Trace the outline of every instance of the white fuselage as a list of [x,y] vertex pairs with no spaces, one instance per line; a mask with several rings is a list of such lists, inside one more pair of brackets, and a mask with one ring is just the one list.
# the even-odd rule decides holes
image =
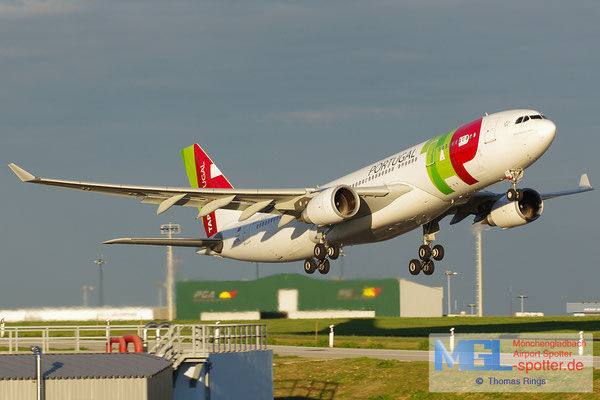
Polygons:
[[344,184],[354,188],[380,186],[388,186],[393,191],[393,187],[398,184],[410,186],[412,190],[399,196],[383,196],[372,203],[376,205],[369,214],[331,226],[321,227],[297,221],[278,229],[279,215],[259,213],[241,223],[233,223],[221,231],[224,246],[219,254],[208,249],[198,249],[197,254],[206,254],[247,261],[264,262],[284,262],[301,260],[312,257],[314,245],[326,235],[327,240],[345,246],[386,240],[407,232],[438,218],[462,198],[505,179],[507,170],[527,168],[546,151],[554,139],[556,128],[552,121],[545,119],[533,119],[516,124],[517,119],[522,116],[542,115],[535,110],[512,110],[489,115],[439,137],[412,147],[323,185],[322,188]]

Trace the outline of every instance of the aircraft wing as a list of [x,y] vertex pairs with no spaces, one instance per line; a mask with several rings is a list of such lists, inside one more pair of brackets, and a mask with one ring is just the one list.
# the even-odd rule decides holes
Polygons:
[[[285,216],[282,220],[281,226],[299,217],[308,201],[319,193],[319,188],[281,189],[230,189],[165,187],[109,184],[52,179],[37,177],[16,165],[12,163],[8,165],[21,181],[45,185],[86,191],[126,197],[140,198],[142,203],[158,204],[156,214],[162,214],[174,205],[202,208],[197,217],[203,217],[220,208],[243,211],[239,221],[247,219],[258,212],[262,212]],[[368,204],[380,197],[389,196],[394,198],[413,189],[406,185],[394,185],[358,188],[353,188]]]
[[588,174],[581,174],[580,180],[578,188],[559,192],[547,193],[541,194],[543,200],[549,199],[562,196],[569,195],[586,192],[593,190],[593,188],[587,175]]

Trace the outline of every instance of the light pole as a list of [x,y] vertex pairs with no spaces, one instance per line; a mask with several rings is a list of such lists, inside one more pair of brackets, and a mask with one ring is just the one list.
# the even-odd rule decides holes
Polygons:
[[344,280],[344,262],[346,254],[344,253],[343,248],[340,247],[339,256],[340,258],[341,256],[340,265],[340,279]]
[[458,273],[447,270],[445,272],[446,276],[447,274],[448,284],[448,300],[447,315],[450,315],[451,313],[451,288],[450,277],[454,275],[458,275]]
[[482,271],[482,231],[478,229],[476,236],[476,265],[477,293],[477,315],[482,318],[483,315],[483,294]]
[[89,285],[84,285],[82,286],[83,298],[83,307],[88,307],[88,292],[94,290],[94,287]]
[[[166,285],[167,304],[168,312],[168,320],[173,322],[175,313],[174,306],[174,276],[173,255],[173,251],[172,246],[167,246],[167,268],[165,285]],[[161,228],[161,233],[166,235],[170,239],[172,238],[172,234],[180,234],[180,225],[170,222],[167,224],[162,224],[160,230]]]
[[93,261],[94,263],[95,264],[99,266],[99,306],[102,307],[104,306],[103,287],[103,265],[107,264],[107,261],[103,259],[103,258],[102,254],[99,259]]
[[513,312],[512,301],[513,297],[512,290],[512,286],[509,286],[509,299],[510,303],[509,308],[509,316],[513,316]]
[[516,297],[521,299],[521,313],[525,312],[524,311],[524,299],[528,297],[527,296],[521,295]]
[[158,296],[158,307],[161,308],[162,308],[164,304],[163,297],[163,290],[165,287],[165,283],[162,281],[158,281],[157,280],[156,285]]

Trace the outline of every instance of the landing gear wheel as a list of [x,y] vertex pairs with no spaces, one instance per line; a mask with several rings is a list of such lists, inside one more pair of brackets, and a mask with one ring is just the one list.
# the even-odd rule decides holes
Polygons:
[[521,189],[516,189],[515,192],[516,192],[516,196],[515,200],[518,201],[522,200],[523,198],[523,190]]
[[322,243],[319,243],[315,245],[314,250],[314,255],[318,260],[322,260],[326,257],[327,253],[327,249],[325,247]]
[[514,189],[509,189],[507,192],[506,196],[509,201],[513,201],[517,200],[517,191]]
[[444,255],[444,250],[443,246],[439,245],[435,245],[432,249],[431,253],[434,260],[439,261],[443,259]]
[[423,263],[422,268],[425,275],[429,275],[433,274],[434,270],[434,263],[432,260],[428,260]]
[[427,245],[424,244],[419,247],[419,252],[418,250],[419,258],[422,260],[429,260],[431,256],[431,248]]
[[313,274],[315,271],[317,266],[315,260],[311,258],[310,259],[306,259],[304,262],[304,269],[307,274]]
[[418,275],[421,269],[421,262],[417,259],[412,259],[409,264],[409,272],[413,275]]
[[332,245],[327,248],[327,254],[330,260],[335,260],[339,257],[340,251],[340,250],[339,246],[333,245]]
[[318,270],[321,274],[325,274],[324,275],[328,273],[330,269],[330,263],[328,259],[325,259],[318,262]]

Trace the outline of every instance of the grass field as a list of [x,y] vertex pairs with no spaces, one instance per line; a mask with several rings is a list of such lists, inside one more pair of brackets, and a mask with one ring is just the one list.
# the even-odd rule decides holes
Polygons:
[[[595,339],[600,339],[600,317],[493,317],[473,318],[469,317],[417,318],[388,318],[384,317],[363,319],[305,320],[265,320],[260,322],[268,324],[269,344],[317,346],[326,346],[330,323],[335,325],[336,347],[377,348],[417,350],[428,350],[428,334],[433,333],[449,333],[450,328],[454,327],[457,334],[470,333],[552,333],[566,332],[575,333],[581,331],[594,334]],[[595,346],[594,355],[600,355],[600,346]]]
[[391,360],[379,360],[366,358],[329,360],[287,357],[274,357],[274,394],[276,399],[351,399],[374,400],[409,399],[462,399],[466,400],[489,399],[557,399],[579,400],[600,398],[600,371],[594,370],[594,393],[429,393],[428,388],[428,366],[426,362],[403,362]]

